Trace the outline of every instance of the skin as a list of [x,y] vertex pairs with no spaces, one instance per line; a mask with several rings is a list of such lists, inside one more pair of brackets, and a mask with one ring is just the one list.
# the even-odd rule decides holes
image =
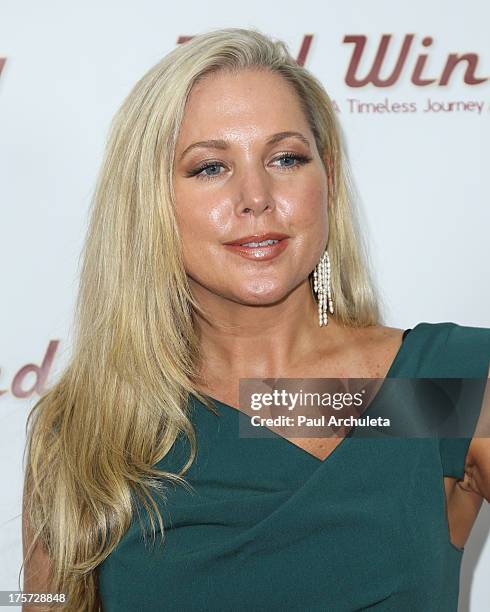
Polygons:
[[[246,70],[234,75],[225,72],[208,75],[193,87],[187,103],[177,145],[173,176],[177,221],[182,241],[185,266],[193,294],[206,312],[206,317],[195,316],[203,357],[199,390],[238,409],[238,382],[240,378],[334,377],[339,378],[384,378],[400,347],[403,330],[379,325],[362,328],[345,328],[329,313],[327,327],[319,327],[317,305],[311,294],[308,276],[320,259],[328,239],[327,209],[331,184],[327,173],[328,161],[321,156],[294,89],[279,75],[257,70]],[[464,546],[484,496],[490,497],[490,454],[486,438],[475,438],[468,454],[474,475],[480,473],[479,486],[456,487],[457,479],[444,478],[452,543]],[[244,236],[268,231],[279,231],[290,235],[288,248],[269,262],[251,261],[228,251],[222,243]],[[326,459],[343,438],[293,438],[292,443],[321,459]],[[272,145],[266,144],[270,136],[285,131],[301,132],[310,145],[290,136]],[[200,146],[185,152],[194,143],[217,139],[225,141],[226,149]],[[307,157],[306,164],[296,159],[280,159],[284,153]]]

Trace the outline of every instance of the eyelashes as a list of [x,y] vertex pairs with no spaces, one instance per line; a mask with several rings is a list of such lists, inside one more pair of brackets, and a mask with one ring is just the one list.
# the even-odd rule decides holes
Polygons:
[[[188,177],[195,177],[201,180],[208,181],[220,176],[221,173],[210,175],[203,173],[210,168],[224,167],[223,162],[213,161],[209,161],[190,171],[185,175]],[[284,153],[272,161],[287,160],[293,160],[297,162],[296,164],[288,166],[280,166],[281,170],[289,171],[294,170],[310,162],[312,158],[301,154],[293,153]]]

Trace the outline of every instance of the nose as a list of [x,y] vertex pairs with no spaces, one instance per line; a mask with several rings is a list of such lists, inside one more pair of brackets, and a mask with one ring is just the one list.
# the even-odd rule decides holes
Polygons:
[[255,169],[248,172],[244,172],[240,178],[237,205],[237,213],[240,214],[244,213],[248,214],[251,212],[256,216],[261,214],[266,211],[270,212],[275,209],[275,205],[270,186],[271,179],[265,170],[259,170]]

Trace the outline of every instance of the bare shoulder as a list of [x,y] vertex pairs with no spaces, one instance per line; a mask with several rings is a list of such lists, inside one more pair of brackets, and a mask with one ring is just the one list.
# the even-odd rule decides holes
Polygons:
[[404,329],[380,325],[365,327],[359,329],[359,352],[364,362],[366,370],[369,371],[369,376],[374,377],[384,378],[402,345]]
[[[336,327],[337,338],[334,352],[330,355],[331,360],[338,364],[338,369],[350,376],[380,378],[384,378],[402,345],[403,329],[381,325],[374,325],[363,327]],[[336,372],[331,376],[341,376]]]
[[365,331],[366,337],[370,341],[381,344],[386,343],[395,343],[401,339],[404,329],[400,328],[392,327],[381,325],[375,325],[359,329]]

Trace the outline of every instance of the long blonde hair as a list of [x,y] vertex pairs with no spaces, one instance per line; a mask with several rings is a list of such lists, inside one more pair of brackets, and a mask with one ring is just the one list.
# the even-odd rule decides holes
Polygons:
[[[49,591],[68,593],[68,610],[100,610],[96,568],[114,549],[130,525],[134,511],[133,494],[144,504],[155,536],[154,511],[163,537],[163,521],[152,493],[164,495],[166,481],[190,487],[184,476],[196,456],[196,438],[187,407],[190,392],[212,410],[214,405],[194,385],[202,356],[193,322],[193,309],[201,312],[190,291],[182,257],[172,189],[172,173],[175,147],[188,95],[198,79],[216,70],[265,69],[282,75],[295,88],[321,154],[329,154],[328,172],[333,188],[328,209],[332,292],[338,321],[349,326],[365,326],[379,323],[378,302],[367,271],[366,255],[352,202],[352,188],[333,104],[319,81],[292,58],[284,42],[274,40],[255,29],[230,28],[206,32],[175,48],[138,81],[114,116],[92,203],[76,306],[72,357],[59,378],[31,409],[27,422],[25,489],[28,493],[26,511],[35,536],[31,549],[39,539],[49,556],[53,569]],[[155,469],[182,432],[191,442],[191,454],[177,475]]]

